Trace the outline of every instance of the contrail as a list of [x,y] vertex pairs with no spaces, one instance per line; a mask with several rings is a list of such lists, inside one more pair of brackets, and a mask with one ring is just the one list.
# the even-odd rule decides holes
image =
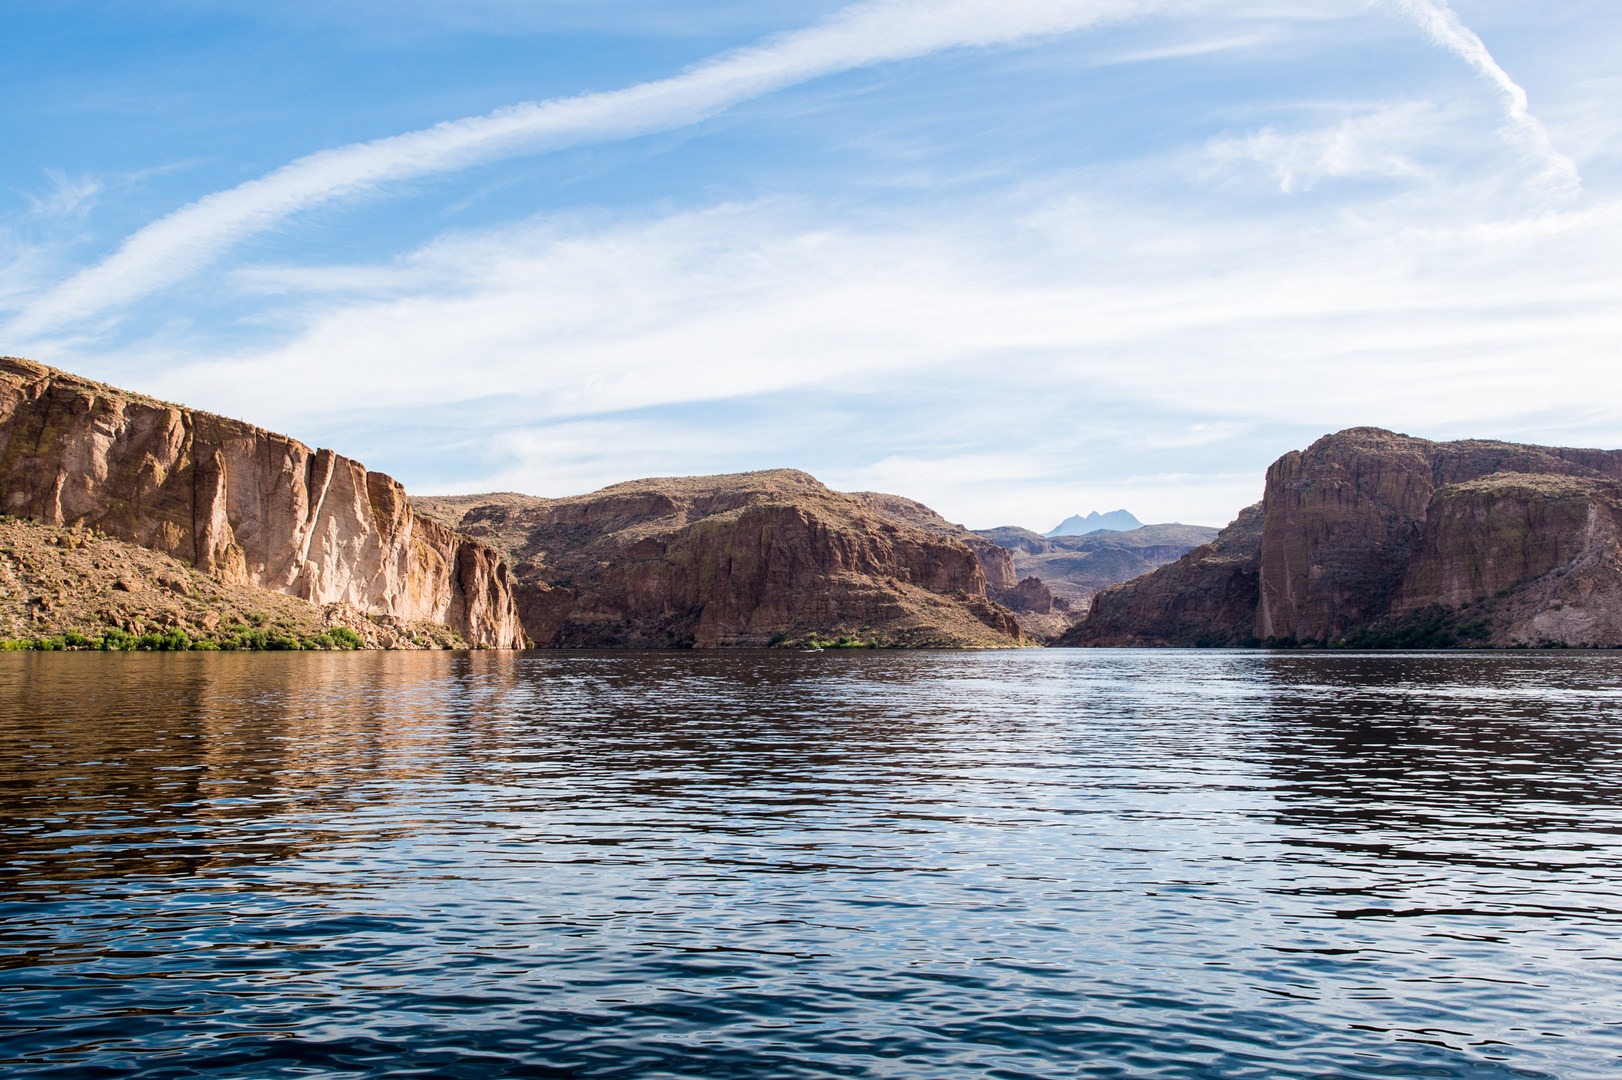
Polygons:
[[1503,98],[1507,115],[1512,125],[1520,132],[1532,151],[1547,163],[1543,174],[1559,188],[1575,191],[1581,187],[1581,175],[1574,162],[1554,147],[1543,124],[1531,113],[1527,93],[1498,63],[1479,36],[1466,26],[1446,0],[1395,0],[1397,7],[1414,19],[1434,42],[1462,57],[1495,85]]
[[8,327],[12,335],[25,338],[125,305],[196,274],[241,240],[274,228],[299,211],[399,181],[445,173],[505,157],[633,137],[695,124],[741,103],[817,77],[955,48],[1016,44],[1176,4],[1174,0],[871,0],[845,8],[813,25],[701,63],[676,76],[613,91],[511,106],[485,115],[443,122],[434,127],[310,154],[257,179],[206,196],[131,234],[113,254],[46,292],[24,310]]

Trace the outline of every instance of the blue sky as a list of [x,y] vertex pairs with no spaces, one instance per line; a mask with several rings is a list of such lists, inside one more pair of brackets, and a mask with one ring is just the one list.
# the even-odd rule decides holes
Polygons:
[[1267,463],[1333,429],[1369,423],[1434,438],[1493,437],[1571,445],[1622,446],[1622,9],[1611,0],[873,0],[859,3],[612,0],[61,1],[0,4],[8,99],[0,131],[0,350],[247,420],[356,457],[422,493],[509,490],[564,496],[633,477],[799,466],[841,489],[883,489],[918,498],[967,525],[1048,528],[1072,512],[1127,506],[1142,518],[1221,524],[1258,495]]

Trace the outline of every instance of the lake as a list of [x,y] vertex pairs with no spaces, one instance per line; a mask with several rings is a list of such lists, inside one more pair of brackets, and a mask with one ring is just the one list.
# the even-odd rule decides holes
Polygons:
[[1116,1077],[1622,1077],[1622,655],[1607,653],[1394,654],[1026,650],[1003,652],[0,654],[0,1072],[9,1077]]

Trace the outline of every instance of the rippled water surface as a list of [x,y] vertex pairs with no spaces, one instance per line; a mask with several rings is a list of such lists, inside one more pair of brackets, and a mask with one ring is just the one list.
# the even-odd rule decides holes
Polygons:
[[1618,1077],[1622,1068],[1622,657],[1612,654],[1394,655],[1028,651],[1007,653],[0,655],[0,1072],[7,1076],[860,1077]]

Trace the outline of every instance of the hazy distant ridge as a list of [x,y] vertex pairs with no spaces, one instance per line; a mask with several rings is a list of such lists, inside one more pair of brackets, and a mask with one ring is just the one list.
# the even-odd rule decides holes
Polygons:
[[1118,509],[1107,513],[1091,512],[1085,516],[1073,515],[1045,534],[1048,538],[1062,536],[1079,536],[1101,531],[1122,532],[1132,531],[1143,527],[1143,523],[1125,509]]

